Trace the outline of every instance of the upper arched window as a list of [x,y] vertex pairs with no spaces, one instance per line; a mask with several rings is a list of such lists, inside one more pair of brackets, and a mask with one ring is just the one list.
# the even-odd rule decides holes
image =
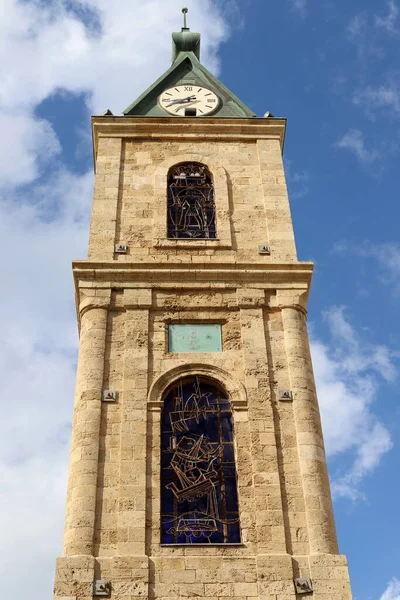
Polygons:
[[179,239],[212,239],[216,237],[214,191],[212,175],[204,163],[186,162],[171,167],[168,173],[168,211],[167,220],[168,238]]
[[240,536],[232,409],[225,392],[218,386],[206,379],[197,377],[188,377],[176,383],[167,393],[164,403],[161,426],[161,542],[165,544],[180,543],[184,544],[203,543],[240,543]]

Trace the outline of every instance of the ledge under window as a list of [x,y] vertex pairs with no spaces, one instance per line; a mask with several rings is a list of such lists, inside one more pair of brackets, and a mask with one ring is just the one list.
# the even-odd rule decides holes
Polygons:
[[189,548],[204,547],[210,548],[211,547],[247,547],[245,543],[241,542],[235,543],[199,543],[187,544],[181,543],[165,544],[161,543],[160,546],[164,548],[173,547]]
[[181,248],[185,249],[190,248],[213,248],[228,249],[232,248],[232,244],[215,238],[213,239],[201,238],[203,239],[177,239],[159,238],[154,240],[153,246],[157,248]]

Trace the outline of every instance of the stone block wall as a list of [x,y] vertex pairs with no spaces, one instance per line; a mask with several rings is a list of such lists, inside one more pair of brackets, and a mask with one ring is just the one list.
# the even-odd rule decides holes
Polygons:
[[[312,265],[297,262],[281,158],[280,137],[252,139],[244,125],[233,140],[230,132],[210,140],[180,141],[176,132],[168,138],[138,139],[132,126],[132,136],[102,136],[97,143],[97,169],[88,260],[74,263],[80,330],[80,345],[72,438],[70,474],[63,555],[57,562],[54,600],[88,600],[93,597],[93,579],[111,580],[112,600],[197,598],[220,599],[296,600],[294,577],[311,577],[314,588],[313,600],[352,600],[346,560],[338,550],[324,449],[306,326],[306,308]],[[170,385],[188,374],[209,378],[226,390],[233,407],[241,534],[241,543],[232,545],[160,545],[160,422],[163,398]],[[165,184],[169,166],[182,160],[197,160],[208,165],[215,177],[219,240],[184,243],[165,239]],[[221,323],[223,352],[171,353],[167,345],[169,323]],[[118,242],[129,244],[129,255],[115,256],[112,246]],[[108,388],[117,391],[117,402],[101,402],[102,392]],[[271,257],[258,255],[258,242],[272,245]],[[280,402],[280,389],[292,390],[292,402]]]
[[[189,139],[154,139],[141,137],[136,121],[131,118],[133,137],[99,137],[96,164],[96,178],[89,243],[89,260],[150,261],[154,263],[183,259],[198,262],[259,260],[258,244],[271,244],[271,257],[263,257],[264,262],[297,261],[281,151],[281,140],[275,135],[268,138],[238,134],[212,135],[210,139],[192,129]],[[217,240],[168,240],[166,228],[167,171],[175,164],[186,161],[206,164],[213,175],[215,192]],[[116,243],[128,244],[128,255],[114,255],[114,247]]]

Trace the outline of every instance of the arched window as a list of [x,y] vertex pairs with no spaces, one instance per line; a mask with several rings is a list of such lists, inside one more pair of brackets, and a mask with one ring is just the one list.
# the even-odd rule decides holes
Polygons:
[[214,187],[211,173],[205,165],[192,162],[186,162],[173,166],[168,173],[168,210],[167,220],[168,238],[177,239],[216,239]]
[[240,537],[236,469],[235,465],[233,419],[231,404],[222,389],[209,380],[198,377],[189,377],[179,381],[170,389],[165,398],[161,426],[161,543],[168,544],[180,543],[184,544],[205,543],[239,543]]

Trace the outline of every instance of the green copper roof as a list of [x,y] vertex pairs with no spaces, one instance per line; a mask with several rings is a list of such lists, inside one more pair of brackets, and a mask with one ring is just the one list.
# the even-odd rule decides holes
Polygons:
[[255,113],[244,104],[200,63],[200,34],[191,31],[185,27],[179,32],[172,34],[173,44],[173,62],[170,68],[136,100],[122,112],[125,116],[171,117],[172,115],[164,111],[158,104],[157,100],[162,91],[168,88],[183,84],[204,86],[210,88],[222,99],[217,111],[208,116],[213,117],[256,117]]

